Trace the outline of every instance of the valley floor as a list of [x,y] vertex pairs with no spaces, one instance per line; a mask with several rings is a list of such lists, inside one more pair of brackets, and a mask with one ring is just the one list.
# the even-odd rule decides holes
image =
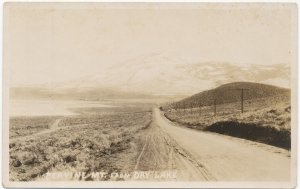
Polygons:
[[[50,127],[30,135],[12,136],[9,144],[10,166],[9,176],[11,181],[34,181],[49,180],[48,176],[54,173],[63,173],[67,172],[74,173],[87,173],[78,177],[70,177],[70,180],[98,181],[107,180],[125,180],[130,181],[134,180],[161,181],[279,181],[285,182],[290,180],[291,159],[289,151],[279,148],[259,143],[218,134],[199,131],[178,126],[164,117],[158,108],[153,108],[152,113],[150,108],[135,108],[101,110],[92,108],[81,110],[81,116],[61,117],[55,118]],[[108,172],[107,176],[99,178],[92,177],[95,172]],[[113,173],[122,174],[123,176],[112,177]],[[53,180],[63,179],[60,177]],[[129,177],[123,175],[128,173]]]
[[[134,168],[136,159],[142,146],[139,136],[142,130],[145,130],[149,126],[151,119],[151,107],[123,107],[119,108],[104,109],[100,108],[80,109],[81,114],[76,116],[56,117],[19,117],[12,118],[10,129],[10,134],[9,149],[9,176],[11,181],[22,181],[43,180],[47,173],[72,172],[84,172],[88,173],[104,171],[109,173],[113,172],[130,171]],[[93,180],[93,178],[88,176],[75,179],[77,180]],[[109,176],[99,180],[110,180]]]

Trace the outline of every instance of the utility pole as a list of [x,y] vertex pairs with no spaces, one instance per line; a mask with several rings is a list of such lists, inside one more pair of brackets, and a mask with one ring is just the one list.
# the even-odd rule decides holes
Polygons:
[[214,115],[216,116],[217,111],[216,104],[217,106],[216,99],[214,99],[214,100]]
[[240,91],[241,91],[241,113],[245,112],[244,111],[244,91],[246,90],[250,90],[248,89],[242,88],[240,89],[234,89]]
[[201,110],[202,106],[200,102],[199,104],[199,114],[201,117]]

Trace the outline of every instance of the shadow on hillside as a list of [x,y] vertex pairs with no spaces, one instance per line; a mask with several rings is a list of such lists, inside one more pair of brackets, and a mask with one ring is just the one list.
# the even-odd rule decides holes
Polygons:
[[212,125],[205,128],[204,130],[218,133],[231,136],[250,140],[275,146],[290,150],[291,144],[290,131],[284,129],[282,130],[278,130],[274,128],[268,127],[263,127],[255,124],[247,123],[243,123],[232,121],[221,121],[223,122],[219,122],[212,124]]

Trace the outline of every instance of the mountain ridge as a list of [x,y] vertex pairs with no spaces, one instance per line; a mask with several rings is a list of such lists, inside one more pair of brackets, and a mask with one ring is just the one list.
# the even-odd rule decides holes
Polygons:
[[210,61],[198,62],[193,62],[178,58],[169,57],[162,54],[157,53],[124,61],[122,63],[114,64],[95,70],[95,73],[84,76],[77,79],[73,79],[59,83],[49,83],[44,86],[51,88],[81,88],[85,87],[98,88],[112,88],[128,92],[165,95],[165,94],[182,95],[188,95],[220,85],[227,83],[238,81],[251,82],[256,82],[281,86],[290,86],[290,80],[289,75],[290,69],[288,64],[265,65],[255,64],[238,64],[227,62]]

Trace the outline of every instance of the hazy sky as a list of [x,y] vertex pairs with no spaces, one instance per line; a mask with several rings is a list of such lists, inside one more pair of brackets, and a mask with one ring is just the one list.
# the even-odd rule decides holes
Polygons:
[[292,35],[292,13],[293,7],[287,5],[265,6],[230,6],[210,5],[206,6],[176,5],[155,6],[139,5],[133,6],[84,4],[75,4],[45,5],[33,4],[5,4],[4,49],[4,63],[10,66],[10,85],[37,84],[48,82],[57,82],[70,80],[92,74],[96,74],[105,71],[106,67],[115,64],[121,64],[128,60],[150,55],[154,53],[159,53],[174,59],[183,60],[187,63],[211,61],[229,62],[237,65],[254,64],[270,65],[279,63],[290,64],[292,60],[291,53],[293,40]]

